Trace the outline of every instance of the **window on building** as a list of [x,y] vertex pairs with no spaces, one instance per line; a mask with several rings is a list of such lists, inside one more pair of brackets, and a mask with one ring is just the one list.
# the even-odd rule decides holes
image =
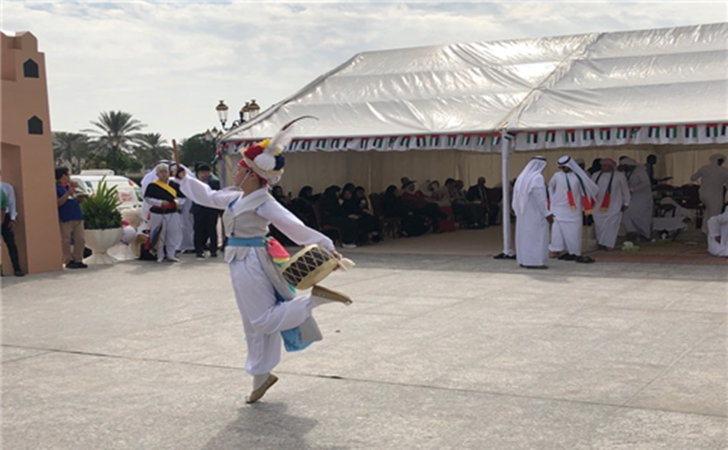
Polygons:
[[23,64],[24,72],[24,76],[27,78],[39,78],[39,70],[38,65],[33,59],[29,59]]
[[28,120],[28,134],[41,135],[43,134],[43,123],[41,119],[36,116],[34,116]]

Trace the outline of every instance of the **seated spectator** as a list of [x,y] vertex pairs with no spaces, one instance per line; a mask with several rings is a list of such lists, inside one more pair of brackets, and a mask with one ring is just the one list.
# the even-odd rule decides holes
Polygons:
[[463,191],[463,183],[450,178],[445,183],[454,214],[465,219],[467,228],[483,228],[485,219],[485,210],[481,205],[469,202],[466,197]]
[[339,196],[341,189],[337,186],[330,186],[324,191],[321,212],[321,219],[322,225],[327,225],[335,227],[341,231],[343,246],[345,248],[356,248],[357,243],[361,243],[366,241],[366,233],[359,229],[358,222],[348,214],[342,205]]
[[439,220],[447,218],[447,214],[440,210],[436,203],[431,201],[420,191],[416,191],[416,185],[414,181],[409,181],[403,187],[401,193],[401,197],[408,209],[418,215],[427,217],[431,223],[433,232],[439,232]]
[[467,193],[467,199],[475,203],[479,204],[485,209],[487,218],[486,223],[487,226],[494,225],[496,224],[499,208],[498,204],[490,201],[488,189],[486,186],[486,181],[485,177],[479,177],[476,185],[470,187]]
[[308,186],[304,186],[299,192],[299,196],[291,201],[291,210],[304,224],[313,229],[318,230],[319,228],[313,208],[313,203],[317,201],[320,196],[314,196],[312,187]]
[[291,210],[291,199],[285,195],[282,186],[277,185],[272,188],[271,195],[282,205],[287,209]]
[[361,199],[354,196],[355,188],[352,190],[344,190],[342,193],[342,204],[349,218],[351,218],[357,221],[358,228],[363,231],[372,242],[380,242],[379,231],[379,220],[372,215],[365,212],[361,206]]
[[386,218],[400,218],[402,221],[402,235],[410,237],[419,236],[425,233],[427,229],[426,218],[422,216],[416,215],[411,211],[407,207],[402,199],[399,195],[399,191],[396,186],[390,185],[385,191],[383,203],[383,213]]

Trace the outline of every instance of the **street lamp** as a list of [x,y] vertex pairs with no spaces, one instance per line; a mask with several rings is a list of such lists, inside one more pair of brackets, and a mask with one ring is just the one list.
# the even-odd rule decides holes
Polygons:
[[221,152],[218,151],[218,145],[220,140],[225,133],[231,129],[235,128],[258,116],[260,108],[255,99],[245,103],[245,104],[239,111],[239,119],[235,120],[231,123],[230,127],[226,127],[228,116],[229,108],[221,99],[215,109],[222,128],[219,131],[216,127],[211,130],[207,130],[204,135],[205,139],[211,143],[215,157],[218,163],[218,171],[223,187],[225,183],[224,178],[224,158]]

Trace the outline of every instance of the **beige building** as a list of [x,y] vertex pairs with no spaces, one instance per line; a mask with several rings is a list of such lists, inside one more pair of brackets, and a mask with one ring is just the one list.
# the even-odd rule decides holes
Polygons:
[[[62,255],[59,223],[55,193],[54,164],[45,62],[44,54],[39,52],[36,37],[29,32],[19,32],[14,37],[1,33],[1,73],[0,88],[2,97],[0,131],[2,180],[15,188],[17,208],[19,215],[16,223],[15,234],[20,256],[20,262],[24,271],[31,274],[62,269]],[[4,273],[13,273],[7,252],[3,248],[2,259]]]

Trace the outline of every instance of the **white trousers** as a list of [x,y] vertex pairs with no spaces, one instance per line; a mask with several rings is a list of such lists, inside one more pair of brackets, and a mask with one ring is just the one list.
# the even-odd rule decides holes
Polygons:
[[582,221],[561,221],[555,219],[552,226],[551,235],[551,243],[548,248],[552,252],[562,252],[565,250],[571,254],[581,256],[583,225]]
[[722,192],[719,193],[705,192],[701,189],[699,197],[705,208],[702,225],[702,231],[707,234],[708,232],[708,221],[713,217],[722,213],[723,205],[724,205],[723,200]]
[[157,254],[157,259],[162,260],[165,258],[173,258],[178,250],[181,240],[181,233],[180,214],[176,213],[166,214],[161,214],[151,213],[149,221],[150,231],[152,234],[161,224],[161,231],[159,237],[159,242]]
[[280,362],[282,343],[281,331],[291,329],[302,324],[310,316],[315,304],[309,295],[299,296],[283,303],[276,304],[275,290],[265,273],[257,252],[250,250],[243,259],[230,261],[229,265],[232,283],[238,308],[241,315],[246,336],[247,354],[245,369],[250,375],[263,375],[269,373]]

